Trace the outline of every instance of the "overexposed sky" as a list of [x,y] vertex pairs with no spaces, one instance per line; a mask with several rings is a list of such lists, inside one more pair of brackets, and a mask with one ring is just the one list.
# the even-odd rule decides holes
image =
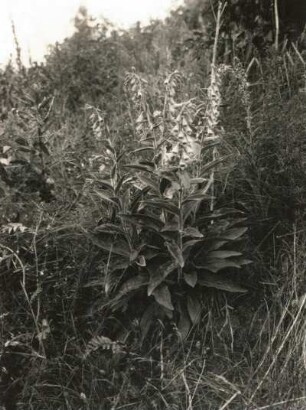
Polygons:
[[150,21],[150,18],[162,18],[166,17],[170,9],[183,3],[183,0],[0,0],[0,65],[5,64],[9,57],[15,54],[15,49],[10,21],[14,21],[18,39],[22,49],[23,61],[27,64],[30,54],[34,61],[41,61],[46,52],[47,45],[60,41],[72,34],[73,30],[72,20],[76,14],[81,5],[85,6],[88,10],[90,14],[96,17],[102,16],[110,20],[117,25],[126,28],[134,24],[138,21],[145,23]]

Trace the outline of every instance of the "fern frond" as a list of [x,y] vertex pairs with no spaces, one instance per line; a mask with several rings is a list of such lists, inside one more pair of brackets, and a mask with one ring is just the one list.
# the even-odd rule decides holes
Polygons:
[[109,338],[104,336],[94,336],[88,343],[83,357],[85,359],[93,352],[99,349],[111,351],[113,354],[117,354],[123,351],[123,347],[121,343],[117,341],[113,341]]

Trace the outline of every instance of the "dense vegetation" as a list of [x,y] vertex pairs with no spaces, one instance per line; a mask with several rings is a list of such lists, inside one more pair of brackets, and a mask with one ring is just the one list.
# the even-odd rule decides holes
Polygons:
[[17,41],[17,59],[0,70],[0,233],[0,401],[4,409],[101,409],[175,409],[180,410],[305,409],[305,339],[305,185],[306,79],[303,28],[306,18],[297,1],[289,14],[287,2],[231,1],[227,5],[211,1],[191,1],[164,20],[122,31],[105,21],[96,21],[82,8],[75,19],[75,34],[51,47],[44,63],[24,67]]

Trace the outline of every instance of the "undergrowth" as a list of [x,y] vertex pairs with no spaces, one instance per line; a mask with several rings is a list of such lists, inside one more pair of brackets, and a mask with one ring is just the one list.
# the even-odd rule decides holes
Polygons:
[[[188,32],[179,14],[165,26],[131,33],[113,33],[107,38],[107,27],[87,30],[88,16],[78,23],[77,35],[52,51],[45,65],[16,69],[11,65],[1,72],[1,94],[7,103],[1,108],[0,175],[0,285],[0,400],[5,409],[165,409],[197,410],[282,409],[301,410],[306,407],[305,376],[305,216],[305,60],[296,46],[267,51],[266,56],[240,61],[236,57],[230,62],[218,52],[221,20],[227,8],[219,6],[213,48],[204,52],[211,55],[207,78],[198,80],[202,69],[180,43],[171,54],[163,54],[154,68],[150,55],[165,38],[172,47],[179,24],[182,37]],[[76,50],[87,43],[83,70],[74,76]],[[87,59],[97,63],[97,75],[101,75],[91,96],[88,82],[94,66]],[[98,46],[107,49],[108,55],[121,66],[114,73],[101,52],[96,58]],[[56,67],[66,68],[72,90],[56,75]],[[129,55],[132,46],[140,55]]]

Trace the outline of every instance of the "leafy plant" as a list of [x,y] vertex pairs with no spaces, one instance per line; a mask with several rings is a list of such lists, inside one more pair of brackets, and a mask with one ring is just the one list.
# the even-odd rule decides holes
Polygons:
[[[105,305],[113,312],[121,311],[138,318],[143,341],[155,318],[167,318],[176,322],[182,337],[186,337],[192,325],[197,324],[201,311],[202,287],[211,287],[232,292],[247,291],[230,279],[227,271],[239,268],[250,262],[237,250],[237,243],[248,229],[240,225],[245,220],[232,209],[215,209],[212,192],[216,167],[225,160],[217,156],[216,148],[220,141],[217,131],[219,99],[204,106],[192,99],[186,102],[177,102],[176,98],[183,83],[183,78],[177,71],[166,78],[162,110],[157,109],[152,112],[152,102],[146,81],[133,72],[127,76],[126,87],[131,97],[136,118],[135,134],[141,147],[128,153],[124,152],[109,135],[104,142],[104,154],[100,156],[100,175],[93,174],[91,193],[101,200],[105,216],[99,225],[88,234],[95,245],[102,249],[105,256],[103,268],[104,274],[103,285],[108,301]],[[93,130],[101,136],[101,128],[97,128],[99,121],[95,121]],[[218,82],[212,85],[218,90]],[[213,159],[209,158],[213,149]]]
[[7,194],[14,193],[16,202],[19,202],[31,194],[39,194],[42,200],[47,202],[52,200],[53,197],[52,190],[54,186],[54,181],[48,174],[48,169],[50,153],[46,139],[48,135],[50,124],[50,114],[53,104],[53,100],[51,97],[38,100],[38,95],[33,91],[24,95],[19,110],[13,110],[9,115],[4,126],[1,145],[2,154],[0,158],[0,189]]

